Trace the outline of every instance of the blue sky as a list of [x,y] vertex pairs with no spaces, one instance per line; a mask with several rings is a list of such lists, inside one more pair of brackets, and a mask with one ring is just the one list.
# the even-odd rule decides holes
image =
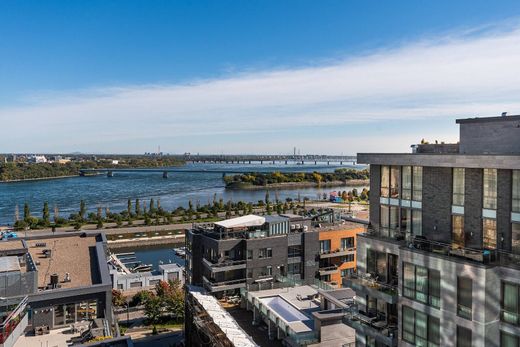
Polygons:
[[520,114],[520,71],[517,63],[520,56],[520,1],[508,1],[233,1],[6,1],[0,2],[0,127],[5,128],[0,137],[0,152],[65,152],[69,151],[137,153],[154,150],[159,144],[165,152],[238,153],[290,153],[295,146],[307,153],[354,153],[360,151],[409,151],[409,145],[422,139],[452,141],[457,139],[456,118],[480,115],[498,115],[502,110]]

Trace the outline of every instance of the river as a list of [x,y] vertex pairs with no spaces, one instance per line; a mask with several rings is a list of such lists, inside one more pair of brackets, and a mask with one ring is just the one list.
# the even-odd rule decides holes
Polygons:
[[[126,208],[128,198],[146,201],[151,198],[160,199],[161,207],[171,210],[179,206],[187,206],[190,199],[194,205],[198,202],[202,205],[212,201],[215,193],[218,199],[237,201],[256,202],[265,198],[265,190],[226,190],[221,174],[208,172],[194,173],[170,173],[167,179],[162,178],[162,173],[117,173],[112,178],[103,175],[88,177],[74,177],[49,180],[0,183],[0,224],[13,224],[17,204],[21,216],[23,213],[23,206],[25,202],[29,203],[32,215],[40,217],[44,202],[48,201],[52,216],[54,205],[58,207],[60,216],[65,217],[79,210],[80,199],[85,201],[89,211],[95,211],[98,206],[104,208],[109,207],[111,211],[120,211]],[[265,172],[277,171],[286,172],[331,172],[338,168],[351,168],[355,166],[344,165],[340,166],[323,164],[287,165],[281,164],[187,164],[181,168],[188,170],[228,170],[244,172],[260,171]],[[326,187],[322,188],[270,189],[271,201],[277,197],[281,200],[288,198],[306,197],[316,199],[317,195],[339,189],[348,190],[354,187],[347,186],[338,188]],[[364,169],[366,166],[356,164],[355,169]]]

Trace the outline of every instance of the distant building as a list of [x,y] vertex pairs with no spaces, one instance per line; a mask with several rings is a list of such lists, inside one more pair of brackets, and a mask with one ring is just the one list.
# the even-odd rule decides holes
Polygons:
[[47,158],[43,155],[33,155],[28,157],[27,162],[32,163],[45,163],[47,162]]
[[184,284],[184,268],[176,263],[168,264],[163,264],[159,265],[159,270],[143,272],[135,272],[129,273],[125,272],[121,269],[117,270],[117,265],[111,263],[110,273],[112,277],[113,285],[113,289],[124,291],[135,291],[145,289],[152,289],[160,281],[172,281],[177,280]]

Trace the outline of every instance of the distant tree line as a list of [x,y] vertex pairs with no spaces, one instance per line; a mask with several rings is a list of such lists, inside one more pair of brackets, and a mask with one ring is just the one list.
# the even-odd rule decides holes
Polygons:
[[120,159],[118,164],[113,164],[111,160],[99,160],[95,161],[91,160],[85,161],[73,161],[62,164],[54,162],[52,163],[32,163],[16,162],[0,163],[0,181],[6,181],[30,179],[50,178],[64,176],[69,176],[78,175],[81,168],[141,168],[178,166],[185,162],[168,157],[129,157],[131,158]]

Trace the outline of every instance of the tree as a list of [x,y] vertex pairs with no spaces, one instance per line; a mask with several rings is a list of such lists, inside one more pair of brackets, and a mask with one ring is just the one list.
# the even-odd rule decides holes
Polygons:
[[85,201],[83,200],[80,201],[80,206],[79,215],[82,220],[84,220],[84,219],[86,212],[86,208]]
[[42,214],[42,217],[44,226],[49,226],[50,224],[50,215],[48,203],[46,200],[44,203]]
[[141,211],[140,200],[137,198],[135,202],[135,213],[137,217],[141,216]]
[[270,197],[269,192],[270,191],[266,190],[265,197],[265,203],[268,204],[269,204],[270,200]]
[[145,307],[144,308],[144,313],[145,315],[153,326],[154,330],[156,330],[156,324],[159,318],[162,314],[163,308],[163,301],[159,296],[155,295],[152,294],[144,303]]
[[53,215],[54,223],[57,224],[58,224],[59,216],[59,212],[57,204],[55,204],[54,207],[54,217]]
[[24,218],[23,219],[27,224],[31,216],[30,211],[29,205],[26,201],[24,204],[24,215],[23,213]]
[[130,220],[132,213],[132,202],[130,198],[127,201],[127,212]]
[[153,213],[155,211],[155,207],[154,200],[152,197],[150,200],[149,209],[150,213]]
[[112,304],[117,307],[122,307],[126,305],[126,301],[125,297],[120,290],[112,289]]

